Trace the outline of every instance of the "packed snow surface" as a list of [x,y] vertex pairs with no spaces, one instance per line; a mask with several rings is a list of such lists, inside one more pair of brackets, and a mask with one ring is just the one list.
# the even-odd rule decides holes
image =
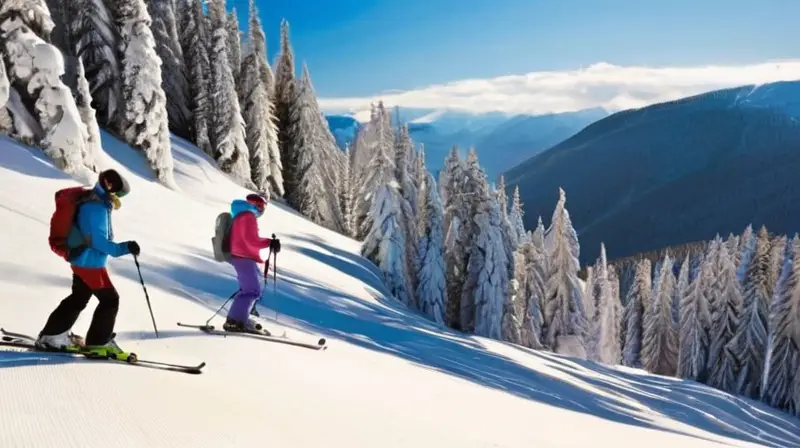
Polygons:
[[[532,351],[481,338],[467,337],[441,328],[388,299],[374,266],[358,255],[359,243],[311,224],[294,212],[273,202],[260,222],[262,234],[276,233],[282,240],[276,288],[271,278],[259,309],[272,332],[310,341],[326,336],[330,348],[318,351],[246,338],[212,336],[176,326],[176,322],[202,323],[237,289],[232,267],[213,261],[211,245],[215,217],[246,192],[230,182],[199,149],[173,138],[176,181],[182,191],[171,191],[154,182],[143,156],[104,133],[100,166],[118,168],[130,181],[133,190],[113,216],[116,241],[136,239],[142,247],[140,262],[160,334],[156,339],[133,258],[110,260],[110,271],[122,297],[117,325],[118,343],[145,359],[192,364],[207,361],[203,375],[190,375],[35,353],[0,351],[0,446],[5,447],[342,447],[589,447],[800,446],[800,421],[755,402],[731,396],[698,384]],[[0,327],[35,335],[51,311],[70,291],[70,268],[49,251],[47,237],[55,190],[75,184],[39,153],[5,138],[0,141],[0,243],[3,255],[0,261]],[[84,335],[97,301],[90,302],[74,331]]]

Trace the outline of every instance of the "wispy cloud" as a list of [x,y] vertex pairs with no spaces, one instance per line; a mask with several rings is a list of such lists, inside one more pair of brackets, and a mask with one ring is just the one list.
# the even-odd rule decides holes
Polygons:
[[781,60],[748,65],[712,65],[692,67],[625,67],[604,63],[598,63],[579,70],[540,72],[483,79],[468,79],[401,92],[395,91],[387,92],[370,97],[350,98],[320,98],[320,104],[325,111],[364,111],[371,103],[382,99],[387,106],[460,110],[475,112],[499,112],[541,114],[567,112],[603,106],[609,112],[640,107],[718,89],[743,85],[800,79],[800,60]]

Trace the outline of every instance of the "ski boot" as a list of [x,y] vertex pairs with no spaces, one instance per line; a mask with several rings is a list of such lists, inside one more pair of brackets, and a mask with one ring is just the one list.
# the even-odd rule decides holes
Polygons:
[[115,334],[112,334],[108,342],[102,345],[86,345],[81,352],[88,358],[105,359],[111,359],[125,361],[131,363],[135,362],[137,358],[136,354],[127,352],[121,349],[115,342]]
[[229,317],[223,325],[223,330],[229,332],[248,333],[267,336],[272,335],[262,325],[255,320],[250,318],[244,323],[239,322],[230,318]]
[[40,334],[35,342],[36,349],[47,351],[59,351],[75,353],[79,353],[85,345],[84,338],[71,332],[69,329],[63,333],[56,335],[46,335]]

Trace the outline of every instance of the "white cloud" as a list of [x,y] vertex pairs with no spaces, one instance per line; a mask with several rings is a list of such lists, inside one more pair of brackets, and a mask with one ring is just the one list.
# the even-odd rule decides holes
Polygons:
[[597,107],[602,107],[611,112],[672,100],[712,90],[750,84],[759,84],[783,80],[800,80],[800,60],[781,60],[748,65],[712,65],[692,67],[623,67],[605,63],[598,63],[578,70],[539,72],[484,79],[468,79],[406,91],[390,91],[370,97],[350,98],[320,98],[320,106],[327,111],[340,111],[363,112],[372,103],[382,99],[386,105],[413,108],[450,109],[477,112],[494,112],[540,114],[568,112]]

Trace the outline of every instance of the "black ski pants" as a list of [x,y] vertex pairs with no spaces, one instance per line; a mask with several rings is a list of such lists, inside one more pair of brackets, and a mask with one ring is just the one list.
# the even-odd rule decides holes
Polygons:
[[99,303],[95,311],[88,331],[85,337],[86,345],[104,345],[111,339],[119,307],[119,294],[111,283],[106,270],[102,269],[87,275],[85,272],[73,272],[72,293],[61,302],[56,309],[52,312],[40,334],[47,335],[56,335],[71,329],[93,295],[98,299]]

